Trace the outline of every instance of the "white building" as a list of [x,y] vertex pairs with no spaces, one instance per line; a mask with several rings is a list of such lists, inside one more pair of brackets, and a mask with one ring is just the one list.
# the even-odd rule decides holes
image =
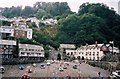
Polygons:
[[45,25],[53,25],[57,24],[57,20],[56,19],[50,18],[51,19],[46,19],[42,21]]
[[13,51],[14,53],[16,46],[16,41],[10,40],[1,40],[0,38],[0,56],[3,58],[13,58],[13,53],[14,55]]
[[100,49],[103,44],[98,44],[88,45],[88,44],[84,46],[80,46],[82,47],[75,49],[77,50],[66,50],[66,55],[70,56],[74,56],[76,58],[82,58],[92,60],[101,60],[101,59],[104,55],[103,51],[100,51]]
[[1,26],[0,29],[0,36],[1,38],[5,38],[10,36],[14,36],[14,29],[12,27],[8,26]]
[[74,57],[73,56],[76,58],[86,59],[93,60],[100,60],[104,57],[106,53],[112,53],[110,52],[116,53],[120,53],[119,49],[116,47],[111,48],[113,47],[109,47],[111,46],[107,44],[104,48],[104,44],[100,44],[94,43],[96,44],[90,45],[86,44],[86,45],[80,47],[75,50],[76,49],[67,49],[66,51],[66,55]]
[[74,50],[76,48],[74,44],[60,44],[59,49],[61,52],[65,52],[67,49],[72,50]]
[[24,37],[25,38],[32,39],[32,29],[28,28],[12,27],[13,26],[1,26],[0,29],[0,37],[3,38],[12,37],[10,36],[17,38]]
[[109,51],[115,53],[120,53],[119,49],[116,47],[111,48],[113,47],[109,47]]
[[39,26],[40,20],[35,17],[31,17],[31,18],[26,19],[26,21],[34,22],[37,26],[39,29]]
[[22,57],[44,57],[44,50],[42,46],[35,45],[25,44],[19,44],[19,56]]
[[104,55],[104,52],[100,50],[100,49],[103,44],[95,44],[91,45],[88,45],[82,46],[75,51],[77,52],[75,56],[76,57],[80,56],[80,58],[82,58],[92,60],[101,60]]
[[81,46],[81,47],[76,49],[75,51],[75,49],[71,50],[71,49],[66,50],[66,55],[74,57],[73,56],[76,58],[86,59],[93,60],[101,60],[101,59],[104,55],[103,51],[100,50],[100,49],[103,44],[96,44],[90,45],[86,44],[85,46]]

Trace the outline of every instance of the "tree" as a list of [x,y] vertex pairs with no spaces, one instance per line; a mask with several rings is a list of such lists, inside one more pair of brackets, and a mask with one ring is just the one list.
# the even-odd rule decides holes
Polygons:
[[[100,42],[101,43],[106,41],[105,37],[103,33],[100,31],[103,31],[103,28],[105,28],[105,23],[103,19],[94,15],[94,14],[87,13],[85,14],[80,16],[74,15],[70,15],[61,23],[60,24],[59,29],[59,33],[57,34],[58,42],[59,40],[61,44],[62,43],[73,43],[77,45],[79,44],[83,44],[87,43],[92,44],[96,41]],[[60,41],[61,39],[63,41]]]
[[2,14],[4,16],[8,18],[10,18],[17,17],[21,15],[22,7],[21,6],[15,7],[13,6],[9,8],[5,8]]
[[22,10],[21,15],[24,16],[29,17],[34,15],[36,11],[36,10],[33,9],[35,8],[28,6],[24,6],[26,7]]

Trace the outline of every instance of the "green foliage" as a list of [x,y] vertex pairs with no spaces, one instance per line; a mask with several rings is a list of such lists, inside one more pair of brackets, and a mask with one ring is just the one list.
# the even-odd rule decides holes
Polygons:
[[27,17],[33,16],[34,15],[36,11],[33,7],[28,6],[24,6],[26,7],[21,11],[21,15]]
[[17,17],[21,15],[22,8],[18,6],[19,7],[15,7],[13,6],[9,8],[5,8],[5,9],[2,14],[4,16],[8,18]]
[[[103,37],[101,32],[100,31],[106,26],[104,26],[105,24],[103,19],[98,17],[93,14],[90,14],[88,13],[81,16],[73,15],[68,16],[64,21],[65,22],[61,23],[59,30],[60,30],[57,36],[58,40],[61,43],[67,43],[82,44],[89,43],[91,44],[95,42],[95,41],[102,42],[106,41],[104,37],[104,35]],[[59,40],[63,40],[61,41]]]
[[10,26],[11,24],[11,22],[0,20],[0,25],[5,26]]
[[48,59],[49,58],[49,54],[50,52],[49,51],[50,47],[49,49],[48,45],[43,45],[43,47],[45,51],[45,58]]
[[38,43],[31,39],[24,38],[20,38],[18,39],[17,39],[20,43],[25,44],[33,44],[38,45]]
[[[58,21],[58,25],[52,27],[50,26],[47,27],[43,25],[45,24],[39,23],[39,26],[43,26],[45,27],[40,27],[40,31],[39,29],[35,30],[33,30],[33,40],[37,41],[39,44],[48,45],[49,45],[57,49],[58,48],[60,43],[73,43],[77,45],[88,43],[88,44],[92,44],[96,41],[98,41],[98,43],[103,43],[112,40],[115,42],[115,45],[120,47],[120,16],[116,14],[113,10],[108,8],[106,5],[98,3],[96,4],[85,3],[81,5],[79,9],[78,14],[72,13],[67,3],[65,2],[47,2],[49,3],[43,2],[38,2],[34,4],[34,7],[26,6],[22,11],[21,7],[16,7],[6,8],[3,13],[4,16],[9,17],[17,17],[21,15],[22,16],[28,17],[31,16],[35,16],[40,19],[42,18],[44,19],[52,17],[56,18]],[[36,26],[34,23],[29,26],[36,27]],[[27,40],[27,42],[31,43],[33,41],[29,40],[29,41]],[[22,42],[25,42],[26,40],[25,41]]]
[[27,6],[26,5],[24,9],[21,8],[23,7],[17,6],[19,7],[15,7],[13,6],[9,8],[5,8],[5,9],[2,14],[4,16],[8,18],[10,18],[22,16],[27,17],[36,16],[36,17],[41,19],[43,16],[48,17],[56,16],[61,15],[65,15],[63,14],[67,15],[71,13],[72,13],[67,3],[68,2],[36,2],[33,7]]
[[52,16],[44,10],[43,9],[39,9],[36,14],[35,16],[40,19],[44,16]]
[[68,2],[47,2],[49,3],[43,2],[36,2],[38,3],[34,4],[34,7],[38,9],[41,9],[45,11],[53,16],[64,15],[62,14],[67,14],[71,13],[70,9],[67,3]]
[[101,32],[102,33],[103,33],[105,37],[107,40],[107,41],[112,40],[113,40],[118,44],[116,45],[120,45],[119,39],[120,41],[120,35],[119,37],[120,32],[118,32],[118,30],[120,26],[119,27],[120,23],[120,16],[116,14],[114,10],[112,9],[108,9],[110,8],[106,6],[106,5],[98,3],[96,4],[85,3],[81,5],[78,12],[79,15],[84,15],[82,14],[88,13],[96,15],[96,16],[101,18],[104,19],[105,24],[106,24],[104,28]]
[[39,27],[45,26],[45,24],[41,22],[39,22]]

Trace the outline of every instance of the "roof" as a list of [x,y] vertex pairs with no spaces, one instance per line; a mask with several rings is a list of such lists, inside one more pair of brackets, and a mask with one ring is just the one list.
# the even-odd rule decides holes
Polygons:
[[10,40],[0,40],[0,45],[16,45],[16,41]]
[[32,49],[39,49],[43,50],[43,47],[38,45],[25,44],[19,44],[19,48],[23,48]]
[[90,49],[96,49],[94,48],[100,49],[103,44],[97,44],[97,47],[96,44],[92,44],[94,45],[87,45],[79,47],[77,50],[83,50],[87,49],[85,50]]
[[75,45],[73,44],[60,44],[60,47],[58,48],[68,48],[75,49]]

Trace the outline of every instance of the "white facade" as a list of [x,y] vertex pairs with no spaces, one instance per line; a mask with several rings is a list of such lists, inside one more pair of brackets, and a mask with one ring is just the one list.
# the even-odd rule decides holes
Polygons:
[[74,44],[60,44],[59,50],[60,49],[75,49],[76,48]]
[[[9,26],[1,26],[0,29],[0,33],[7,33],[11,35],[9,36],[14,36],[14,29]],[[6,27],[7,27],[7,28],[6,29]]]
[[78,53],[77,55],[76,50],[66,50],[66,55],[71,56],[75,56],[77,59]]
[[109,47],[109,51],[115,53],[120,53],[119,49],[116,47],[111,48],[113,47]]
[[44,57],[44,50],[42,46],[35,45],[25,44],[19,44],[19,56],[22,57]]
[[39,29],[39,24],[40,20],[35,17],[31,17],[33,18],[29,18],[25,20],[28,21],[30,20],[31,22],[35,22],[35,23]]
[[57,24],[57,20],[52,18],[44,20],[42,22],[47,25],[53,25]]
[[80,57],[81,58],[93,60],[101,60],[101,59],[104,55],[103,51],[100,51],[100,49],[103,44],[96,44],[98,45],[94,44],[92,45],[88,45],[82,46],[79,48],[75,50],[66,50],[66,55],[70,56],[74,56],[76,58]]
[[32,29],[26,29],[27,33],[27,37],[28,39],[32,39]]
[[[6,33],[6,36],[8,36],[16,37],[15,34],[16,36],[15,32],[16,34],[15,30],[19,30],[17,31],[21,30],[25,32],[27,32],[26,38],[31,39],[32,39],[32,29],[28,28],[24,28],[23,26],[23,28],[19,27],[15,27],[17,28],[10,26],[1,26],[0,28],[0,32],[1,36],[4,36]],[[21,35],[22,35],[22,34],[21,33]]]
[[0,38],[0,57],[5,58],[13,58],[13,52],[16,46],[16,41],[10,40],[1,40]]
[[[82,47],[76,49],[76,50],[67,49],[66,51],[66,55],[70,56],[74,56],[76,58],[80,57],[81,58],[92,60],[101,60],[104,56],[104,51],[101,50],[101,46],[102,48],[103,44],[96,44],[98,43],[91,45],[80,46]],[[112,52],[115,53],[120,53],[119,49],[116,47],[111,48],[113,47],[109,47],[108,50],[109,50],[108,53]]]
[[96,60],[101,60],[101,59],[104,55],[103,51],[100,51],[100,49],[103,44],[96,44],[98,45],[94,44],[93,45],[89,45],[81,46],[81,47],[77,49],[77,55],[81,57],[81,58],[84,57],[85,59]]

